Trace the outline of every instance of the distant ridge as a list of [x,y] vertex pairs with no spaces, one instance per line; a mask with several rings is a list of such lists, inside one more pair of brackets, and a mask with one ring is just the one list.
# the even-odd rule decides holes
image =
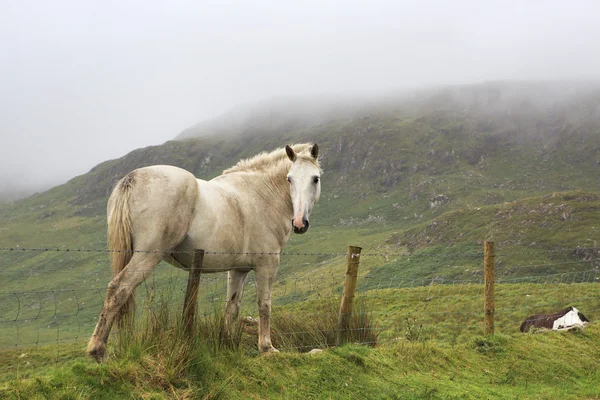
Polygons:
[[528,113],[545,114],[569,111],[571,119],[592,117],[600,119],[600,81],[493,81],[476,84],[432,87],[412,90],[399,90],[376,96],[295,96],[270,98],[256,103],[241,105],[233,108],[221,116],[200,122],[188,128],[178,135],[174,140],[182,140],[196,137],[227,136],[276,135],[291,130],[308,129],[332,121],[347,120],[383,112],[406,113],[412,115],[435,112],[450,112],[475,113],[495,118],[508,119],[526,117]]

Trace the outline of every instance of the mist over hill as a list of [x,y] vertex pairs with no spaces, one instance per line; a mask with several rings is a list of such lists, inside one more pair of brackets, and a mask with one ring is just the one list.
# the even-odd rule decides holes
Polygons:
[[371,95],[280,97],[267,99],[261,102],[237,106],[219,117],[199,123],[185,130],[174,139],[178,140],[219,135],[232,136],[275,135],[295,130],[308,129],[336,121],[345,121],[376,114],[382,115],[392,113],[396,116],[408,116],[417,117],[433,113],[458,113],[469,119],[486,119],[491,124],[509,129],[516,129],[523,135],[542,135],[553,130],[541,120],[546,119],[561,124],[561,129],[567,129],[566,125],[590,124],[596,128],[600,120],[600,82],[582,81],[542,81],[538,82],[498,81],[468,85],[431,87],[420,89],[398,91],[385,94]]
[[0,177],[0,204],[13,202],[14,201],[28,197],[36,193],[40,193],[45,191],[54,185],[48,184],[29,184],[25,183],[21,184],[13,182],[7,179],[3,181]]
[[[464,174],[479,175],[496,181],[488,185],[504,188],[503,193],[494,195],[499,201],[518,198],[517,190],[538,190],[541,195],[546,191],[578,188],[576,181],[593,172],[586,187],[598,186],[594,173],[600,162],[600,82],[563,81],[559,82],[492,82],[472,85],[450,86],[398,92],[376,97],[281,97],[235,108],[219,118],[199,123],[178,135],[175,141],[136,150],[119,159],[107,161],[60,187],[77,187],[73,203],[104,212],[103,203],[115,181],[133,169],[152,164],[173,164],[189,170],[200,177],[211,178],[243,158],[293,142],[317,141],[322,148],[324,168],[332,179],[328,182],[331,195],[342,196],[345,182],[352,178],[361,198],[376,193],[394,192],[405,186],[411,200],[453,191],[452,185],[441,185],[441,176],[454,175],[454,184],[465,181]],[[567,180],[554,181],[543,174],[536,178],[541,170],[549,169],[562,176],[576,165],[586,171]],[[486,185],[482,183],[473,189],[482,190]],[[497,176],[500,167],[505,177]],[[525,168],[513,170],[517,164]]]
[[301,96],[297,97],[279,97],[271,98],[255,103],[239,105],[220,116],[211,120],[203,121],[185,130],[174,139],[179,140],[217,135],[236,136],[246,136],[270,134],[275,135],[282,132],[297,129],[307,129],[337,119],[348,119],[363,112],[370,100],[345,96]]
[[[380,140],[382,130],[394,130],[400,134],[412,122],[412,128],[429,125],[434,132],[456,135],[456,140],[486,136],[488,143],[481,144],[479,150],[471,151],[469,157],[475,157],[495,140],[510,140],[515,144],[534,141],[543,149],[550,149],[560,141],[571,136],[592,135],[600,131],[600,82],[582,81],[522,81],[499,81],[478,84],[434,87],[399,91],[376,95],[285,96],[266,99],[260,102],[240,105],[216,118],[199,122],[177,135],[174,140],[202,139],[211,142],[234,141],[242,137],[259,143],[267,138],[280,139],[267,142],[271,148],[280,147],[290,140],[319,140],[319,136],[332,129],[340,132],[335,148],[340,148],[354,129],[368,129],[371,137]],[[188,161],[170,152],[171,143],[137,150],[122,158],[123,168],[113,172],[117,175],[127,173],[126,168],[142,166],[157,161],[190,167],[196,172],[193,160],[203,155],[184,151]],[[11,177],[10,184],[0,184],[0,202],[10,202],[44,190],[52,185],[30,185],[26,179],[20,179],[17,185]],[[471,144],[454,141],[454,151],[465,151]],[[401,120],[405,123],[402,128],[392,126]],[[411,132],[421,136],[425,142],[425,132]],[[430,143],[431,151],[436,152],[435,143]],[[365,162],[359,154],[356,162]],[[270,148],[254,147],[259,151]],[[225,163],[219,167],[225,168],[230,165]],[[235,156],[228,162],[235,163]],[[213,150],[211,157],[218,156]]]

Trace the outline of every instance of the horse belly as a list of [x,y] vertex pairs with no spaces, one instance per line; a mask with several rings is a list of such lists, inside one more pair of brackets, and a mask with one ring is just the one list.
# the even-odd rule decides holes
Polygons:
[[[198,198],[193,217],[186,236],[184,240],[176,251],[190,252],[197,248],[205,251],[203,266],[203,272],[214,272],[230,270],[234,268],[247,267],[250,262],[249,256],[243,253],[248,253],[247,241],[243,233],[243,229],[237,216],[239,212],[232,207],[231,201],[221,188],[204,181],[199,180],[198,191]],[[182,253],[182,259],[187,259],[186,266],[191,263],[191,256]]]
[[173,255],[177,262],[173,265],[187,269],[193,265],[193,254],[194,250],[199,249],[205,251],[202,264],[202,272],[206,273],[227,271],[235,268],[246,269],[250,269],[251,262],[250,255],[245,252],[237,251],[234,249],[228,251],[218,246],[223,244],[214,244],[209,240],[202,240],[192,235],[187,235],[181,245],[174,250]]

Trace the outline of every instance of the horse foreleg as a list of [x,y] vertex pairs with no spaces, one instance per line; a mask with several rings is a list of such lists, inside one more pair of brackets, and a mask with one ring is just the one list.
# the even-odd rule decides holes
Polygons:
[[135,288],[147,278],[156,264],[160,261],[160,255],[143,253],[136,253],[124,269],[116,276],[111,281],[108,286],[105,302],[98,321],[87,348],[87,353],[99,362],[104,360],[106,344],[113,324],[118,315],[120,310],[134,292]]
[[271,341],[270,330],[271,304],[271,300],[272,286],[276,276],[278,266],[277,264],[272,266],[263,266],[256,269],[257,296],[258,298],[259,323],[258,340],[258,348],[260,353],[273,352],[278,352],[277,348],[274,348]]
[[231,270],[228,275],[227,304],[225,314],[225,335],[228,340],[231,336],[231,331],[233,324],[238,320],[242,297],[244,292],[244,287],[248,273],[247,271]]

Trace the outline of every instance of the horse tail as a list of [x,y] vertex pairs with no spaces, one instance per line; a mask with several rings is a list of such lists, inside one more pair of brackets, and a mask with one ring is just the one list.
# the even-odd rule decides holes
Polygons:
[[[133,254],[132,239],[132,228],[129,201],[133,188],[135,174],[130,173],[118,182],[109,199],[107,210],[108,218],[108,227],[107,236],[113,277],[117,276],[131,260]],[[122,328],[123,322],[131,310],[135,310],[135,298],[132,294],[121,308],[117,319]]]

